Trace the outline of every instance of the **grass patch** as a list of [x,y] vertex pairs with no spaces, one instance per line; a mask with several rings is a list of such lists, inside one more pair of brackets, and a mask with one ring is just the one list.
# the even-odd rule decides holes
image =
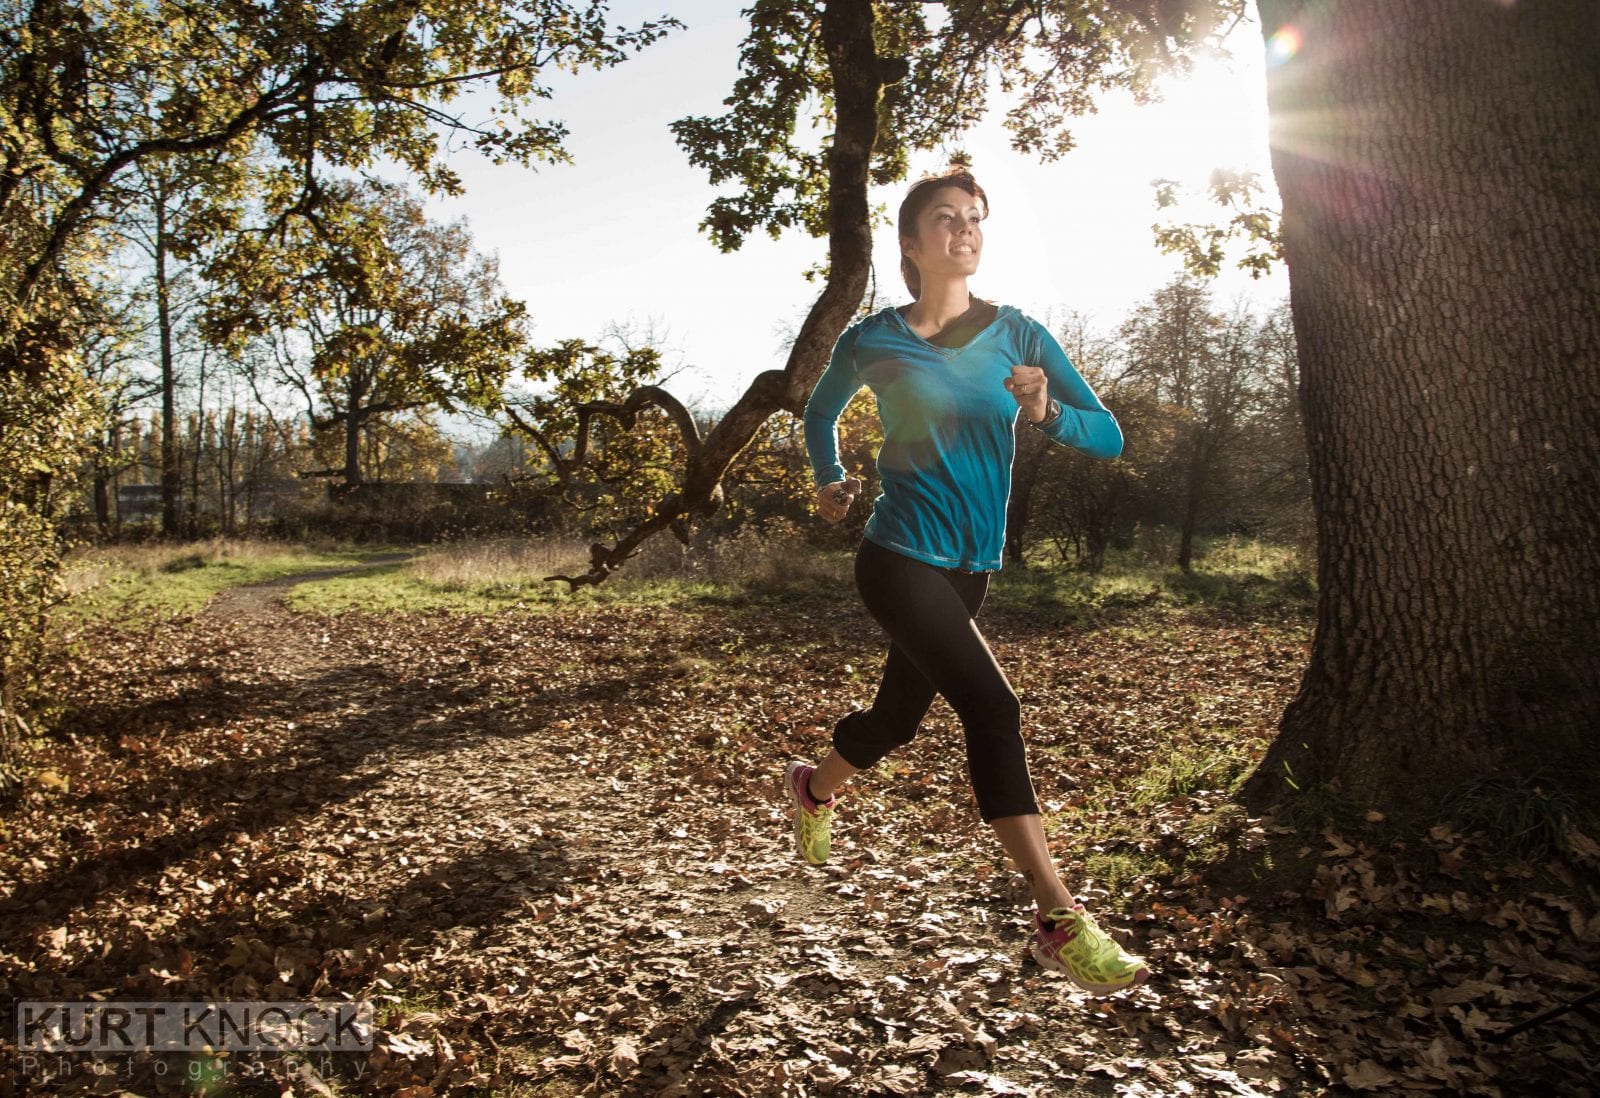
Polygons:
[[214,539],[207,542],[172,545],[102,546],[76,553],[68,560],[64,578],[67,599],[56,611],[64,619],[80,621],[119,616],[181,616],[197,612],[219,592],[238,586],[267,581],[306,571],[352,565],[384,550],[235,539]]
[[1130,796],[1133,806],[1148,807],[1203,792],[1233,793],[1249,772],[1254,762],[1248,750],[1241,743],[1224,741],[1219,737],[1184,745],[1174,745],[1165,758],[1155,761],[1139,775]]
[[1093,572],[1035,557],[1026,569],[1011,567],[1001,572],[992,589],[991,600],[1004,612],[1082,624],[1100,613],[1147,608],[1168,609],[1206,607],[1252,616],[1268,613],[1310,614],[1316,597],[1314,577],[1293,548],[1255,540],[1232,537],[1224,539],[1202,539],[1191,571],[1186,573],[1172,565],[1170,556],[1137,547],[1109,551],[1103,569]]
[[[855,602],[852,552],[813,549],[793,525],[782,522],[684,546],[671,537],[654,537],[606,583],[572,589],[548,575],[580,575],[588,568],[589,544],[574,537],[482,540],[424,547],[406,562],[303,583],[285,593],[294,608],[327,614],[345,611],[490,613],[615,605],[701,605],[722,610],[760,610],[776,606]],[[1105,569],[1095,574],[1057,564],[1005,569],[995,578],[990,603],[999,614],[1087,626],[1105,612],[1143,608],[1180,609],[1204,605],[1253,615],[1266,611],[1309,612],[1314,591],[1291,549],[1229,538],[1210,545],[1187,575],[1136,548],[1109,554]],[[353,565],[386,551],[383,547],[298,546],[277,542],[221,539],[190,545],[105,547],[75,557],[67,575],[71,598],[64,612],[81,618],[132,613],[179,615],[196,612],[221,590],[309,571]]]
[[1501,853],[1527,860],[1541,860],[1567,851],[1569,832],[1581,823],[1582,812],[1579,803],[1568,794],[1552,787],[1554,783],[1533,778],[1516,780],[1485,778],[1468,783],[1450,792],[1443,801],[1444,816],[1466,832],[1481,831]]
[[1151,879],[1170,879],[1174,874],[1174,867],[1166,859],[1130,847],[1123,850],[1092,853],[1085,858],[1083,865],[1085,879],[1113,896],[1122,896],[1144,881]]
[[1069,805],[1046,815],[1047,833],[1071,835],[1070,848],[1083,876],[1115,897],[1166,884],[1236,853],[1250,874],[1271,874],[1274,851],[1262,849],[1253,836],[1247,849],[1240,848],[1248,820],[1245,809],[1231,799],[1255,766],[1263,742],[1236,726],[1187,724],[1145,728],[1146,749],[1141,760],[1075,789]]

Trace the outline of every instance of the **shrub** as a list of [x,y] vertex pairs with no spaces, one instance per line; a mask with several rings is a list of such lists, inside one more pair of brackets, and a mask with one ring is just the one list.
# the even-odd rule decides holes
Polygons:
[[12,798],[20,790],[21,742],[43,705],[40,689],[46,620],[49,609],[61,598],[61,558],[64,547],[58,524],[61,502],[75,495],[78,471],[84,467],[96,411],[90,387],[65,355],[40,369],[0,373],[0,804]]

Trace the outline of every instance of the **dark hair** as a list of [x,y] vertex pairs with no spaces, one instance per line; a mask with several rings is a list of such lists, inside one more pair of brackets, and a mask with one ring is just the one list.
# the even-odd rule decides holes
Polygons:
[[[914,184],[900,205],[897,226],[900,237],[915,237],[918,216],[930,205],[934,192],[945,186],[959,187],[981,203],[984,217],[988,217],[989,207],[987,195],[969,171],[962,167],[953,167],[944,173],[925,177]],[[914,299],[920,297],[920,276],[913,262],[902,252],[900,265],[902,276]]]

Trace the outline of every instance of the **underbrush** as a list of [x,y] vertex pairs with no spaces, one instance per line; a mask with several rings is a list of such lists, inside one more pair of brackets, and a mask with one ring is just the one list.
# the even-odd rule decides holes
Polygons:
[[[575,538],[505,539],[466,542],[425,548],[403,569],[342,577],[298,587],[291,598],[298,607],[323,611],[351,609],[493,611],[511,608],[546,609],[561,605],[707,604],[726,607],[856,600],[852,553],[811,547],[796,527],[781,523],[684,545],[669,536],[657,536],[602,584],[575,586],[551,577],[580,577],[588,569],[589,545]],[[1135,609],[1210,607],[1226,613],[1298,616],[1311,610],[1314,591],[1288,548],[1220,540],[1189,574],[1148,561],[1139,551],[1112,554],[1104,571],[1091,573],[1060,566],[1013,567],[1000,572],[992,585],[991,613],[1083,621],[1093,616]]]

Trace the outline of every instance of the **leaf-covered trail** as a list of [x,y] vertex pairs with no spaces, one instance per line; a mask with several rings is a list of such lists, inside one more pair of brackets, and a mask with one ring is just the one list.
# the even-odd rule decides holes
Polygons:
[[[1097,853],[1170,854],[1197,840],[1184,831],[1221,797],[1202,792],[1136,808],[1126,792],[1143,769],[1203,734],[1259,744],[1294,687],[1305,627],[1131,616],[1092,628],[997,615],[986,628],[1024,699],[1037,783],[1060,862],[1157,971],[1150,987],[1098,1002],[1024,961],[1027,902],[970,803],[955,724],[939,705],[915,746],[850,789],[829,867],[797,864],[776,780],[785,760],[823,750],[831,717],[869,699],[879,643],[876,627],[850,602],[588,608],[495,617],[293,613],[281,605],[285,582],[226,594],[198,617],[127,629],[97,627],[62,677],[74,739],[43,753],[63,787],[36,790],[11,822],[0,904],[0,993],[35,999],[371,999],[380,1005],[377,1049],[327,1080],[340,1093],[893,1094],[1203,1094],[1425,1089],[1560,1093],[1595,1055],[1594,1031],[1580,1020],[1488,1054],[1473,1039],[1579,985],[1600,931],[1592,891],[1507,900],[1504,908],[1418,880],[1390,880],[1373,852],[1331,833],[1314,897],[1220,896],[1191,877],[1137,875],[1112,894],[1085,873]],[[1471,853],[1449,834],[1438,837],[1444,871]],[[1437,938],[1402,931],[1431,910]],[[286,1084],[304,1094],[324,1085],[303,1073]],[[138,1093],[183,1089],[151,1078]]]

